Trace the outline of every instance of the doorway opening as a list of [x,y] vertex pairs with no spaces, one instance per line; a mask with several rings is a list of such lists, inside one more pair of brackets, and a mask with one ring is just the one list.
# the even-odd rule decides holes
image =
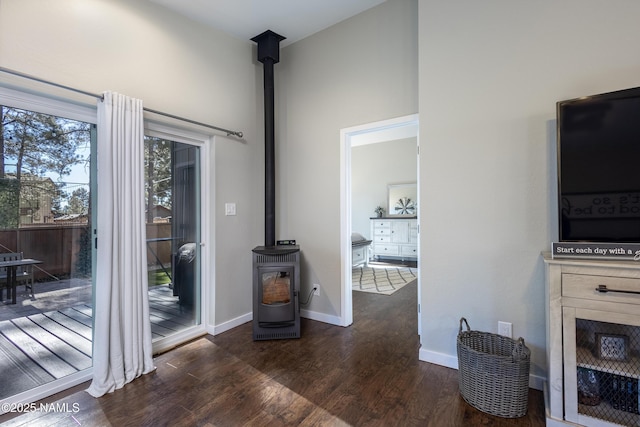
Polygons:
[[[352,240],[352,233],[365,234],[370,234],[371,230],[355,230],[353,224],[354,200],[352,189],[354,180],[353,159],[353,148],[366,145],[399,140],[414,139],[416,148],[415,177],[415,195],[419,194],[419,165],[418,114],[411,115],[347,128],[341,130],[341,249],[342,257],[341,272],[342,276],[341,285],[342,296],[341,319],[341,326],[347,326],[353,323],[352,274],[352,268],[354,260]],[[414,213],[416,218],[415,259],[419,260],[419,246],[417,236],[419,232],[419,213],[416,203]],[[384,200],[379,203],[388,215],[395,206],[390,206],[386,195]],[[370,220],[367,216],[358,227],[365,228]],[[418,300],[415,307],[419,312],[420,288],[418,278]],[[370,217],[377,216],[374,212],[375,206],[369,206],[365,209],[371,210]],[[368,260],[372,252],[367,248],[363,255]],[[391,258],[403,260],[400,252]],[[399,182],[390,182],[386,185],[397,185]],[[365,240],[372,240],[370,235],[365,235]],[[420,322],[418,322],[418,333],[420,333]],[[386,186],[383,191],[387,194]],[[358,251],[355,256],[360,256]],[[363,209],[358,207],[358,211]]]

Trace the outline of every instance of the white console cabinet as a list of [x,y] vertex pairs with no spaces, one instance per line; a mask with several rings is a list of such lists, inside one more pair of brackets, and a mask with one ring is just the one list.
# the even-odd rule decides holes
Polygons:
[[385,217],[383,218],[371,218],[372,254],[374,258],[396,258],[410,260],[417,260],[418,226],[416,217]]
[[640,376],[640,262],[628,261],[573,259],[552,259],[549,254],[544,254],[546,269],[547,335],[547,351],[548,377],[545,389],[547,409],[547,426],[573,425],[594,426],[640,426],[639,380]]

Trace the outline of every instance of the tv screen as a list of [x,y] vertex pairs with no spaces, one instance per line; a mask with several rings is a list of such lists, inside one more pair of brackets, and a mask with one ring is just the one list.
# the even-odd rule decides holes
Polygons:
[[557,107],[558,171],[559,218],[560,242],[640,242],[640,87],[619,91],[558,102]]

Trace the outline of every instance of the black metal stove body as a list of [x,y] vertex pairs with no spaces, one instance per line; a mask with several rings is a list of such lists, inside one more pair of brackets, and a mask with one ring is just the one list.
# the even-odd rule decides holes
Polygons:
[[300,251],[298,246],[285,246],[267,247],[261,246],[253,249],[253,340],[263,340],[300,338],[299,290],[300,286]]

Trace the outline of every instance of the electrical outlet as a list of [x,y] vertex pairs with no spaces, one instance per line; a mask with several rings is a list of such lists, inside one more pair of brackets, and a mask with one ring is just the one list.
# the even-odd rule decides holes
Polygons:
[[313,286],[314,290],[313,295],[316,296],[320,296],[320,285],[318,284],[314,284]]
[[511,338],[512,338],[512,323],[508,322],[499,321],[498,324],[498,334],[501,335]]

